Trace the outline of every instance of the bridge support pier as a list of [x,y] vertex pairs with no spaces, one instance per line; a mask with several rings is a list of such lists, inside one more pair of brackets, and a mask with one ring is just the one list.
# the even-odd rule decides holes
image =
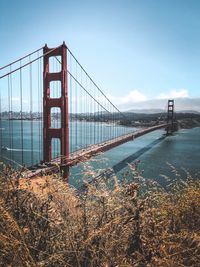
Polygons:
[[[60,140],[60,154],[61,162],[57,162],[62,166],[65,165],[69,157],[69,141],[68,118],[68,94],[67,71],[67,48],[64,42],[62,45],[56,48],[48,48],[46,44],[44,48],[43,47],[44,59],[43,86],[43,119],[44,123],[43,130],[43,158],[44,162],[50,162],[52,159],[52,139],[56,138]],[[51,108],[60,108],[61,124],[60,128],[53,128],[51,124]],[[51,98],[50,93],[50,83],[54,81],[60,81],[61,87],[61,96],[58,98]],[[61,56],[61,71],[53,73],[48,71],[51,69],[49,68],[50,62],[50,57],[56,57]],[[67,179],[69,171],[67,167],[64,167],[63,178]]]

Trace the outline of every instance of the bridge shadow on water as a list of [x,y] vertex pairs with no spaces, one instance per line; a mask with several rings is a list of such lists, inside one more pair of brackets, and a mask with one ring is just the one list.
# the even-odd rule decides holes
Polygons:
[[142,148],[133,154],[124,159],[116,164],[111,168],[107,170],[104,171],[95,178],[100,178],[104,176],[107,178],[108,178],[114,174],[116,174],[127,166],[128,163],[132,163],[133,161],[137,159],[145,153],[151,149],[156,145],[158,144],[166,138],[166,135],[164,135],[149,144],[146,146]]
[[[164,135],[139,150],[133,154],[124,159],[116,164],[111,168],[107,169],[103,171],[98,175],[94,178],[86,182],[90,184],[92,184],[102,179],[100,178],[105,178],[107,179],[111,177],[115,174],[116,174],[123,169],[128,166],[128,163],[132,163],[133,161],[137,159],[142,155],[151,149],[156,145],[163,141],[166,137],[166,135]],[[86,189],[85,185],[83,185],[78,189],[81,191],[87,190]]]
[[139,150],[133,154],[124,159],[113,166],[112,169],[114,173],[117,173],[127,166],[128,163],[132,163],[133,161],[137,159],[142,155],[159,143],[164,140],[166,136],[164,134],[163,136],[157,139],[143,148]]

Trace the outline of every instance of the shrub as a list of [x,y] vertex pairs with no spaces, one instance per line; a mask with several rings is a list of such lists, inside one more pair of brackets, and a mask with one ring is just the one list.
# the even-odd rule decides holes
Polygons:
[[0,190],[0,260],[1,266],[75,266],[79,267],[90,266],[118,267],[133,266],[200,266],[200,236],[199,232],[200,218],[200,180],[195,181],[190,177],[185,181],[180,180],[175,182],[169,192],[153,181],[143,179],[137,169],[132,168],[132,180],[128,183],[123,182],[119,183],[115,177],[108,181],[103,177],[98,181],[94,179],[94,183],[84,183],[84,190],[79,191],[65,184],[58,175],[54,175],[46,177],[40,177],[30,180],[19,178],[21,173],[5,166],[0,178],[1,185]]

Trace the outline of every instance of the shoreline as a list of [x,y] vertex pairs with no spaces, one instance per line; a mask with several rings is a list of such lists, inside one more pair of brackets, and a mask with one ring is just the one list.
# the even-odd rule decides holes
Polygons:
[[[179,119],[177,120],[179,128],[184,129],[189,129],[197,127],[200,127],[200,118],[182,118],[184,119]],[[146,123],[134,123],[134,121],[132,125],[126,125],[115,123],[114,124],[119,126],[130,127],[142,128],[149,127],[156,125],[155,123],[150,123],[152,122]],[[13,118],[15,119],[3,119],[0,121],[32,121],[36,122],[37,121],[42,121],[39,119],[31,119],[25,118],[27,119],[17,119]],[[102,123],[108,125],[112,124],[108,122],[88,121],[84,121],[85,122]],[[77,120],[78,121],[82,122],[83,120]],[[72,121],[76,121],[76,120],[72,120]]]
[[196,127],[200,127],[200,118],[186,118],[184,119],[178,120],[178,124],[179,128],[184,129],[191,129]]

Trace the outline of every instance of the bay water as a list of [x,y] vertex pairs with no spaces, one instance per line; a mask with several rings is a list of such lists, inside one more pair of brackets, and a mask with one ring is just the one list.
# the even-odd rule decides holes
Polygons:
[[[130,169],[128,164],[132,164],[140,159],[139,168],[143,173],[142,175],[146,178],[157,180],[162,182],[162,175],[168,176],[177,175],[177,172],[185,177],[189,172],[194,177],[200,177],[200,127],[190,129],[182,129],[170,136],[165,137],[165,130],[159,130],[155,131],[129,142],[112,149],[90,160],[86,163],[79,164],[70,169],[70,174],[69,181],[72,185],[76,186],[78,182],[88,175],[88,170],[97,176],[106,170],[112,169],[111,173],[116,175],[120,179],[121,176]],[[32,121],[33,128],[32,137],[30,131],[30,121],[23,121],[23,148],[21,140],[21,121],[13,121],[12,124],[8,121],[1,121],[0,130],[0,160],[5,163],[14,164],[12,165],[22,164],[22,149],[23,151],[23,160],[26,165],[30,165],[39,162],[42,158],[42,137],[40,133],[42,130],[42,125],[40,121]],[[71,139],[70,150],[74,151],[90,144],[90,140],[94,138],[89,136],[85,128],[90,127],[96,131],[96,136],[98,136],[99,125],[94,122],[76,122],[76,126],[77,136],[75,133],[75,122],[71,122],[70,130]],[[103,131],[102,140],[96,140],[99,142],[109,139],[111,128],[107,123],[100,126]],[[120,134],[138,130],[135,128],[117,126]],[[55,144],[54,155],[58,154],[59,146]],[[13,132],[11,137],[10,130],[12,127]],[[88,136],[83,136],[84,131]],[[32,147],[33,150],[31,154]]]

